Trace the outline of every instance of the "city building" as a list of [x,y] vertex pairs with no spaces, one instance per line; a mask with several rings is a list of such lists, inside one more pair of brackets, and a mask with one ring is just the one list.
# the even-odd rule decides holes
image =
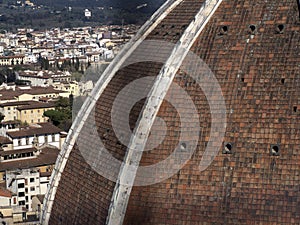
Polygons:
[[36,101],[30,100],[32,101],[26,101],[8,102],[0,104],[0,111],[4,116],[4,120],[3,118],[2,122],[17,121],[30,124],[43,122],[47,122],[48,118],[43,115],[45,111],[51,110],[55,110],[55,106],[54,102],[44,102]]
[[[41,182],[40,179],[41,179],[39,170],[35,169],[22,169],[24,170],[16,171],[7,171],[6,174],[6,189],[13,193],[16,193],[12,201],[17,203],[20,206],[25,206],[28,211],[32,211],[32,198],[35,196],[40,195],[44,195],[46,192],[48,182],[49,184],[49,179],[46,183],[45,181]],[[44,187],[42,186],[46,186],[46,188]]]
[[64,141],[63,135],[61,129],[55,126],[50,123],[40,123],[32,125],[23,128],[19,128],[19,130],[17,131],[13,131],[7,132],[7,136],[12,140],[12,149],[15,150],[31,148],[36,147],[40,147],[46,144],[46,145],[50,145],[60,149]]
[[91,11],[89,9],[85,9],[84,14],[86,18],[90,18],[92,15]]
[[20,65],[24,64],[24,55],[16,55],[14,56],[0,56],[0,66],[9,66]]
[[[3,220],[0,222],[4,222],[7,224],[13,224],[17,223],[26,224],[36,224],[40,217],[41,209],[43,205],[43,199],[46,192],[49,182],[51,173],[41,173],[39,169],[33,168],[27,169],[19,169],[6,171],[5,176],[5,187],[0,187],[0,218]],[[47,176],[43,175],[46,174]]]
[[[124,47],[102,76],[91,97],[86,102],[67,137],[65,146],[53,172],[49,190],[45,196],[41,223],[45,225],[97,224],[116,225],[164,224],[175,225],[191,224],[208,225],[214,224],[239,225],[253,224],[268,225],[272,224],[295,225],[300,221],[299,173],[300,163],[300,66],[299,47],[300,34],[299,1],[290,0],[256,1],[212,0],[208,1],[185,0],[181,1],[167,1],[143,27],[133,41]],[[133,62],[122,68],[122,62]]]
[[15,87],[0,90],[0,103],[14,102],[19,101],[33,101],[31,100],[38,101],[44,98],[54,99],[58,99],[60,97],[64,97],[68,96],[68,93],[64,92],[65,91],[55,90],[52,86],[46,87],[32,87],[28,86],[22,87],[17,87],[13,86]]
[[78,82],[74,81],[68,82],[61,81],[63,82],[58,82],[53,84],[53,85],[56,90],[60,90],[65,92],[66,93],[67,93],[68,98],[71,95],[76,96],[80,96],[81,94],[79,89],[80,89]]

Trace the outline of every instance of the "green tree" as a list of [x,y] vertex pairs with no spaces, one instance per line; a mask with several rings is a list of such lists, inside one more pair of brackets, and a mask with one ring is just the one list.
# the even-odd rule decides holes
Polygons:
[[55,110],[49,110],[45,112],[44,111],[44,116],[48,117],[53,124],[66,131],[68,131],[72,123],[72,112],[73,96],[70,96],[70,98],[66,98],[60,97],[55,106]]
[[57,110],[63,110],[70,107],[70,103],[69,98],[60,97],[56,103],[55,105]]
[[44,112],[44,116],[48,117],[52,123],[56,126],[58,126],[66,119],[67,115],[64,113],[60,111],[56,110],[49,110]]

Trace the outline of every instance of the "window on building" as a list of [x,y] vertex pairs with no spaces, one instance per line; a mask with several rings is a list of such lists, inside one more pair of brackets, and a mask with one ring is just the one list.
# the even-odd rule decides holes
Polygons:
[[56,141],[55,140],[55,134],[52,134],[52,142]]
[[22,139],[18,139],[18,146],[21,146],[22,145],[21,140]]
[[19,183],[18,186],[18,188],[24,188],[25,187],[24,183]]
[[27,195],[28,191],[28,188],[25,188],[25,192]]
[[35,187],[30,187],[30,191],[32,192],[35,191]]
[[25,179],[25,185],[28,185],[28,179]]
[[18,197],[24,197],[25,196],[25,192],[19,192],[18,195]]
[[44,139],[45,137],[45,143],[48,143],[48,135],[45,135]]
[[29,137],[26,137],[26,145],[29,145]]
[[28,202],[28,196],[25,196],[25,201]]
[[31,183],[34,182],[35,179],[34,178],[30,178],[30,181]]
[[16,204],[16,198],[13,198],[13,204]]

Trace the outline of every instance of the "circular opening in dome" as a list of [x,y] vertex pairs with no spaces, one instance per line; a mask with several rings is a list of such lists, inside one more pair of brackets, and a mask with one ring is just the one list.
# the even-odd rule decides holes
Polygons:
[[284,25],[283,24],[279,24],[277,27],[279,32],[281,33],[284,29]]
[[223,26],[222,29],[223,32],[226,33],[228,32],[228,26]]
[[231,154],[232,152],[232,144],[231,143],[227,143],[224,145],[223,154]]
[[218,34],[219,35],[221,36],[227,34],[228,30],[228,26],[221,26]]
[[186,142],[185,144],[184,142],[180,144],[180,150],[182,151],[186,151],[187,147]]
[[256,29],[256,26],[254,25],[250,25],[249,28],[252,33],[254,33]]
[[279,154],[279,150],[280,151],[279,145],[271,145],[271,155],[276,156],[280,155]]

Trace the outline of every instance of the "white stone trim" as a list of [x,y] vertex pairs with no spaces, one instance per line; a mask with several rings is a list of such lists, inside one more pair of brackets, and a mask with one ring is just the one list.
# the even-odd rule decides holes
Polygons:
[[145,106],[142,111],[142,114],[139,120],[132,136],[126,152],[124,163],[121,168],[118,178],[117,184],[115,188],[113,197],[106,223],[106,225],[122,225],[126,212],[129,199],[136,175],[139,164],[152,126],[155,120],[156,116],[177,72],[192,46],[210,19],[223,0],[207,0],[202,6],[192,22],[189,25],[174,48],[169,58],[161,70],[148,96]]
[[142,42],[173,9],[180,4],[184,0],[167,0],[156,12],[142,27],[138,32],[136,36],[127,44],[126,44],[122,50],[104,72],[98,81],[95,87],[90,95],[83,105],[78,115],[75,119],[60,153],[56,162],[56,164],[50,180],[50,186],[44,200],[42,214],[40,223],[43,224],[48,225],[52,208],[56,193],[57,188],[60,182],[61,174],[64,170],[69,156],[72,150],[76,140],[88,116],[92,111],[96,103],[96,102],[118,70],[120,69],[122,65],[125,61],[134,51]]

